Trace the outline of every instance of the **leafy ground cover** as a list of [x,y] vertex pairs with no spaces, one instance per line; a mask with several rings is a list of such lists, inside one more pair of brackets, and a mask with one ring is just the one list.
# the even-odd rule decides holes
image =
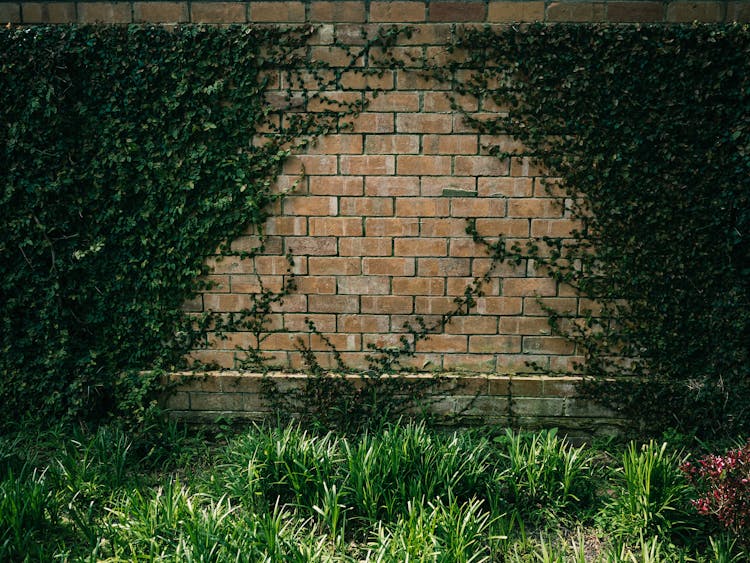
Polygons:
[[136,434],[111,426],[94,431],[53,429],[44,432],[6,434],[0,438],[0,561],[444,561],[747,561],[750,551],[742,542],[742,530],[733,535],[694,508],[699,495],[681,469],[692,454],[674,442],[637,444],[608,442],[573,448],[553,431],[519,433],[503,430],[438,431],[416,423],[391,424],[356,435],[310,432],[296,425],[240,428],[225,425],[197,431],[169,423]]

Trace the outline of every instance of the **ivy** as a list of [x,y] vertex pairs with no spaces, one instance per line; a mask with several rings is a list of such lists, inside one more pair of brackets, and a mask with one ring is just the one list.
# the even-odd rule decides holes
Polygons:
[[[206,255],[230,253],[229,241],[251,228],[260,233],[270,205],[279,197],[271,185],[289,151],[338,126],[340,118],[360,110],[362,105],[329,103],[327,112],[309,113],[301,106],[286,120],[264,97],[273,76],[282,73],[289,84],[302,83],[301,72],[306,71],[315,85],[304,99],[326,99],[326,92],[337,89],[342,73],[354,67],[358,53],[351,53],[351,64],[326,73],[327,65],[307,60],[306,46],[314,28],[159,26],[101,27],[52,26],[0,30],[0,204],[4,210],[0,231],[0,392],[4,425],[27,411],[39,420],[49,417],[94,419],[130,407],[146,393],[133,391],[128,370],[157,369],[174,370],[183,365],[186,351],[204,339],[207,327],[218,319],[186,314],[182,305],[205,286]],[[385,32],[361,49],[394,40]]]
[[[667,426],[703,435],[749,431],[750,427],[750,118],[750,34],[747,25],[640,26],[534,24],[523,28],[462,30],[453,48],[457,55],[452,66],[428,69],[431,75],[454,82],[454,107],[461,112],[460,95],[490,99],[507,111],[487,117],[463,113],[481,134],[513,136],[526,148],[516,154],[541,161],[550,173],[549,189],[563,198],[568,216],[581,226],[568,237],[544,237],[514,248],[515,255],[531,258],[549,267],[550,276],[598,302],[594,308],[571,315],[549,310],[554,331],[573,340],[584,360],[576,369],[588,377],[586,393],[642,422],[646,430],[657,431]],[[499,147],[489,147],[490,153],[508,157]]]

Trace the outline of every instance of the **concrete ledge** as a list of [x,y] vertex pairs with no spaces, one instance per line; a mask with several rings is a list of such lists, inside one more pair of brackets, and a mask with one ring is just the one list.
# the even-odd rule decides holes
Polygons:
[[[469,426],[484,425],[498,425],[529,429],[556,427],[572,436],[585,437],[617,433],[627,422],[616,413],[579,396],[576,388],[581,378],[568,376],[465,375],[450,373],[434,374],[410,373],[382,377],[387,378],[397,377],[416,382],[425,378],[440,377],[441,382],[430,397],[428,411],[446,423]],[[169,375],[166,382],[173,386],[173,392],[165,398],[164,404],[174,417],[196,422],[210,422],[220,418],[253,421],[262,421],[273,413],[263,394],[262,383],[267,378],[282,392],[302,388],[310,376],[303,373],[270,372],[266,374],[231,371],[174,373]],[[343,377],[355,385],[361,385],[365,376],[332,374],[328,377]]]

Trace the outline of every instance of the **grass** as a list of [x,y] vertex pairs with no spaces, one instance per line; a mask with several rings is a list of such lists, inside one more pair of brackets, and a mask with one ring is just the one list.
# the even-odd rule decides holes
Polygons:
[[0,437],[0,561],[264,561],[479,562],[486,561],[561,562],[744,561],[750,559],[749,550],[695,513],[690,503],[693,494],[678,469],[686,454],[666,443],[623,444],[573,448],[554,432],[520,433],[497,430],[446,432],[411,423],[395,424],[354,436],[308,432],[296,426],[276,427],[225,428],[218,434],[193,433],[172,423],[136,438],[113,426],[92,432],[60,430]]

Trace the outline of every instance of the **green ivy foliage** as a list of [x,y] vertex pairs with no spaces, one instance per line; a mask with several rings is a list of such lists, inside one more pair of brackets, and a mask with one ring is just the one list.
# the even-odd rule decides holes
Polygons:
[[0,225],[0,394],[3,424],[26,412],[41,420],[47,417],[96,418],[117,409],[117,401],[133,402],[133,390],[142,384],[126,370],[180,367],[186,352],[203,333],[207,320],[185,314],[181,306],[200,289],[207,255],[230,251],[228,242],[254,225],[257,233],[277,195],[270,187],[290,149],[336,125],[337,119],[358,109],[342,105],[320,114],[295,113],[261,143],[253,142],[257,132],[273,129],[274,110],[264,99],[271,70],[291,75],[305,71],[319,77],[317,91],[334,90],[336,78],[320,78],[323,65],[305,60],[305,45],[314,31],[309,28],[243,27],[55,27],[4,28],[0,33],[0,203],[3,219]]
[[[454,83],[455,93],[490,98],[508,112],[477,118],[467,115],[481,133],[511,135],[524,143],[525,154],[540,160],[560,183],[549,188],[563,194],[568,216],[582,225],[571,237],[536,239],[515,252],[548,265],[553,277],[598,300],[603,309],[569,315],[550,310],[553,328],[575,341],[585,361],[579,369],[592,378],[587,392],[643,422],[646,429],[661,431],[665,425],[701,435],[750,431],[750,63],[750,33],[747,25],[641,26],[535,24],[522,28],[466,30],[453,47],[459,55],[451,67],[432,70]],[[459,83],[454,78],[460,68],[471,77]],[[495,146],[494,155],[508,156]]]

